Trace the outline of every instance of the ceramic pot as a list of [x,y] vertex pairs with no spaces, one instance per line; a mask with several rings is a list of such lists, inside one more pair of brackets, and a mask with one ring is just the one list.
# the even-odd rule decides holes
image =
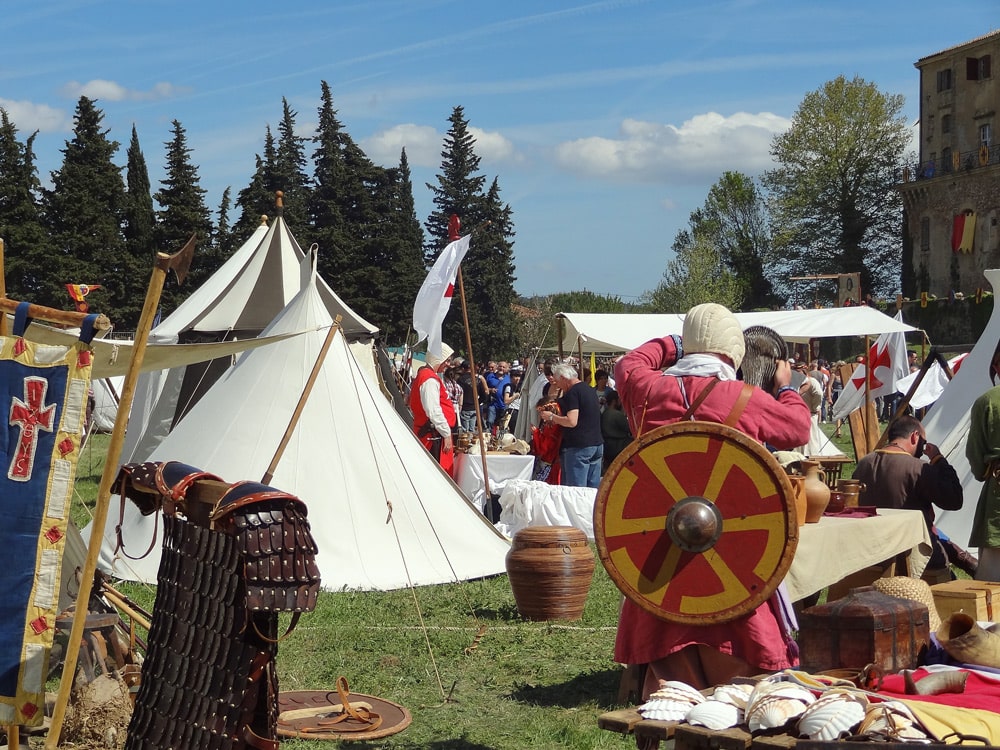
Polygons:
[[865,491],[865,484],[859,480],[853,479],[840,479],[837,483],[837,490],[845,493],[845,508],[858,507],[860,494]]
[[801,475],[789,475],[788,478],[792,485],[794,496],[794,504],[796,511],[797,524],[800,526],[805,525],[807,513],[807,500],[805,484],[805,477]]
[[806,523],[813,523],[818,522],[829,504],[831,491],[825,480],[826,476],[824,471],[820,468],[821,464],[817,461],[805,460],[800,463],[805,476],[805,485],[807,501]]
[[540,526],[521,529],[514,536],[511,547],[506,556],[506,568],[517,608],[522,617],[532,620],[576,620],[582,617],[595,566],[594,556],[584,531],[568,526]]
[[829,502],[826,508],[826,512],[837,513],[841,512],[847,507],[846,505],[847,493],[837,490],[832,490],[830,493],[830,497]]

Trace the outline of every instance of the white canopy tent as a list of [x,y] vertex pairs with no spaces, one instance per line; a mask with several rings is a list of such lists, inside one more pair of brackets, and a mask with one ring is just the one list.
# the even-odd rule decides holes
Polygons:
[[[563,350],[568,353],[612,352],[629,351],[653,339],[682,332],[684,314],[606,314],[558,313],[556,317],[560,328],[560,338]],[[771,328],[789,342],[805,343],[814,338],[849,336],[879,335],[888,332],[912,332],[918,329],[895,320],[870,306],[742,313],[735,314],[744,329],[752,325],[762,325]]]
[[[270,485],[299,496],[308,505],[310,523],[319,548],[319,562],[324,589],[390,589],[468,579],[503,572],[509,544],[466,498],[421,445],[353,355],[343,332],[338,330]],[[294,331],[312,331],[248,353],[209,390],[148,458],[155,461],[179,460],[215,473],[227,481],[260,480],[270,464],[309,377],[333,318],[322,300],[314,271],[309,282],[264,332],[265,336]],[[138,562],[115,554],[114,521],[109,523],[101,550],[101,568],[122,578],[155,583],[160,548]],[[122,527],[125,551],[134,556],[148,547],[158,525],[153,517],[143,517],[129,502]]]
[[[937,445],[942,453],[955,469],[963,485],[964,505],[959,511],[939,511],[936,525],[957,544],[963,547],[968,545],[974,514],[982,484],[973,477],[965,452],[970,425],[970,410],[974,401],[993,386],[989,378],[990,362],[1000,340],[1000,311],[994,297],[994,305],[991,317],[977,343],[963,361],[959,370],[930,409],[923,421],[928,440]],[[985,277],[995,293],[1000,292],[1000,269],[984,270]]]

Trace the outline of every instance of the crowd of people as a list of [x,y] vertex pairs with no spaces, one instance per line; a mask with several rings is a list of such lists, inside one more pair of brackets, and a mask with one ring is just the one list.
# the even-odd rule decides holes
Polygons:
[[[743,332],[733,312],[712,303],[695,306],[685,315],[682,334],[654,339],[592,373],[570,361],[551,358],[542,362],[530,389],[521,390],[525,374],[520,362],[488,361],[479,373],[447,348],[442,357],[429,357],[414,379],[410,400],[416,432],[445,467],[457,432],[475,430],[477,408],[486,431],[509,430],[520,419],[531,419],[531,448],[536,460],[534,479],[564,485],[598,488],[602,474],[635,437],[663,425],[691,419],[728,424],[772,450],[794,450],[806,444],[815,423],[832,420],[832,409],[844,387],[842,362],[789,360],[783,341],[772,331]],[[683,625],[658,619],[627,599],[623,602],[614,650],[617,662],[646,665],[645,696],[664,679],[682,680],[697,687],[707,687],[740,676],[784,669],[797,664],[796,651],[778,595],[733,622],[705,625]],[[896,403],[886,399],[880,414],[890,419],[886,445],[859,460],[853,476],[866,486],[861,504],[921,510],[935,544],[928,574],[948,576],[951,563],[976,574],[977,561],[933,528],[935,509],[960,509],[964,495],[956,473],[935,445],[928,442],[919,419],[908,413],[896,415]],[[1000,571],[1000,468],[1000,389],[998,385],[974,405],[967,455],[976,477],[985,482],[971,542],[987,553],[985,570]],[[990,372],[1000,376],[1000,346]],[[910,370],[919,366],[911,353]]]

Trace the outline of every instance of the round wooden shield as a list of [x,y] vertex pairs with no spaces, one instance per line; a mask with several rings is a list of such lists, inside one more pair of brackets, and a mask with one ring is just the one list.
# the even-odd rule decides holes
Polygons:
[[689,421],[658,427],[634,441],[612,462],[598,490],[594,512],[594,531],[600,559],[619,589],[633,602],[651,614],[667,621],[700,625],[726,622],[753,611],[774,592],[790,566],[799,537],[792,485],[780,465],[764,447],[737,430],[716,423]]

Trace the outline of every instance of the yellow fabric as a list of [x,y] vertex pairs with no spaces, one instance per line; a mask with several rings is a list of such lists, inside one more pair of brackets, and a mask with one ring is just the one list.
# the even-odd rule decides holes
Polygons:
[[596,371],[596,359],[595,352],[591,352],[590,357],[590,373],[589,384],[592,388],[596,386],[596,379],[595,375]]
[[938,740],[953,732],[984,737],[988,740],[990,745],[1000,744],[1000,714],[984,710],[949,706],[923,701],[901,699],[911,710],[929,732]]

